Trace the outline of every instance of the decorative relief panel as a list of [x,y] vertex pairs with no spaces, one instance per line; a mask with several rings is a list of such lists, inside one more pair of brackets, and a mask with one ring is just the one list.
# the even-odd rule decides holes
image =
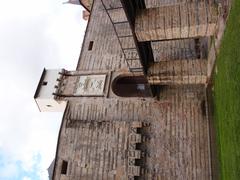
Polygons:
[[76,85],[76,88],[75,95],[90,96],[100,96],[104,95],[104,89],[106,77],[106,74],[104,74],[99,75],[82,75],[80,76]]

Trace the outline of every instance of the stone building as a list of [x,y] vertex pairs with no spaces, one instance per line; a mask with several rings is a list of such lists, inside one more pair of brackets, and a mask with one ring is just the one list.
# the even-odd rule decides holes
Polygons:
[[209,52],[212,42],[212,36],[216,34],[218,18],[218,4],[210,0],[131,0],[96,0],[92,2],[91,11],[76,71],[58,70],[48,70],[44,69],[34,97],[40,111],[63,111],[64,114],[59,134],[52,180],[77,180],[114,179],[118,180],[137,179],[147,180],[158,179],[192,179],[200,179],[204,180],[213,179],[212,170],[207,97],[205,87],[209,80]]

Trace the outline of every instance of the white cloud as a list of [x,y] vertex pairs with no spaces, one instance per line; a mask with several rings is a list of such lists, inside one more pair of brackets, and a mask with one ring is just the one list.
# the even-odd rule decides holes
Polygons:
[[6,162],[3,167],[4,168],[0,168],[0,177],[1,179],[5,179],[7,178],[16,176],[18,174],[18,170],[16,164],[13,162]]
[[22,180],[31,180],[31,178],[26,176],[22,178],[24,179]]

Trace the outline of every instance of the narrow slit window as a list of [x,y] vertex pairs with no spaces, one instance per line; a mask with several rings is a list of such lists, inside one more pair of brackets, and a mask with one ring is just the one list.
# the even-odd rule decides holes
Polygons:
[[42,85],[45,86],[46,86],[48,82],[44,81],[43,81]]
[[93,43],[95,42],[91,41],[90,42],[88,48],[89,51],[91,51],[93,47]]
[[68,162],[63,160],[62,165],[61,174],[67,174]]

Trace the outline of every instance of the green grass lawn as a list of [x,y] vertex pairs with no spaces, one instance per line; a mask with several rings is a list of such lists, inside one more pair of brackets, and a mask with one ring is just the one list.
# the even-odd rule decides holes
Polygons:
[[217,66],[217,73],[214,78],[214,104],[215,108],[214,113],[215,122],[217,129],[217,134],[219,154],[221,173],[221,178],[225,180],[240,180],[240,0],[234,0],[232,6],[226,28],[224,36],[222,42],[219,55],[218,55],[216,64]]

